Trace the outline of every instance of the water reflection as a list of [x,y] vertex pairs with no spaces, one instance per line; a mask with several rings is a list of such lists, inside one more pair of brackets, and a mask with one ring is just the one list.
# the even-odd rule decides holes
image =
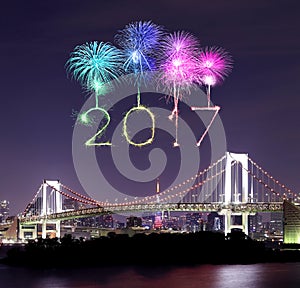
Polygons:
[[36,270],[30,269],[9,267],[0,265],[0,279],[1,287],[9,288],[11,287],[16,288],[20,287],[33,288],[90,288],[94,287],[111,288],[121,288],[125,287],[136,288],[160,288],[158,287],[187,288],[263,288],[269,287],[282,288],[300,288],[300,263],[276,263],[274,264],[232,265],[207,265],[184,267],[126,267],[63,269]]
[[284,288],[296,287],[300,287],[300,263],[264,263],[266,264],[244,265],[238,265],[220,266],[216,271],[216,277],[217,281],[214,287],[231,288],[241,288],[239,287],[248,288],[267,288],[265,287],[279,288],[286,287]]
[[261,288],[266,287],[261,281],[264,276],[264,265],[242,265],[220,266],[216,271],[216,283],[214,287],[231,288],[241,288],[239,287],[248,288]]

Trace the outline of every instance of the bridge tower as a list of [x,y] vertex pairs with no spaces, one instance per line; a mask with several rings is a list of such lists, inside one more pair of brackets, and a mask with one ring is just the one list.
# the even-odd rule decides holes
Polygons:
[[[45,216],[49,214],[62,212],[62,196],[58,191],[62,190],[61,189],[61,185],[59,181],[60,180],[44,180],[42,186],[42,205],[41,216]],[[50,221],[45,217],[45,218],[42,223],[42,238],[46,238],[47,234],[47,231],[55,232],[57,238],[61,237],[60,236],[60,220],[54,220]],[[47,229],[47,224],[54,224],[56,229],[52,230]]]
[[[248,154],[244,153],[238,153],[226,152],[225,173],[224,204],[230,207],[230,204],[239,204],[243,203],[252,202],[253,198],[253,191],[249,192],[248,188],[249,184],[248,167]],[[248,220],[249,212],[243,212],[237,213],[228,208],[229,209],[224,209],[220,212],[225,216],[225,234],[230,233],[232,228],[237,228],[241,229],[244,233],[248,234]],[[241,222],[240,220],[238,224],[233,221],[237,216],[241,217]]]
[[[42,231],[42,238],[47,238],[47,233],[51,232],[55,233],[56,237],[60,238],[60,220],[50,220],[46,218],[50,214],[62,212],[62,195],[57,191],[61,191],[61,185],[59,180],[44,180],[39,191],[38,190],[39,195],[37,203],[36,210],[37,215],[42,217],[42,220],[29,224],[19,223],[19,238],[23,239],[27,238],[34,239],[38,237],[38,225],[41,225]],[[25,236],[29,234],[31,236]]]

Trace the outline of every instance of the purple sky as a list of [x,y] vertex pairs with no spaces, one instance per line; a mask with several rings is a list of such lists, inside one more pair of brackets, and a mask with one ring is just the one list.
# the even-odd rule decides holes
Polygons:
[[59,1],[15,1],[11,0],[1,5],[0,29],[1,33],[1,101],[0,128],[1,134],[0,199],[10,200],[12,214],[21,212],[34,195],[43,179],[58,179],[79,192],[83,192],[73,167],[71,146],[74,121],[71,117],[72,109],[80,110],[85,98],[79,85],[67,77],[64,65],[75,46],[93,40],[113,42],[113,36],[129,22],[140,20],[150,20],[165,27],[170,31],[182,30],[189,31],[199,38],[202,46],[218,45],[229,51],[234,60],[234,68],[224,84],[213,89],[213,102],[222,107],[220,114],[227,136],[228,151],[237,152],[248,152],[251,158],[278,179],[296,192],[300,190],[299,175],[300,151],[300,140],[298,111],[300,107],[300,2],[296,0],[276,1],[222,1],[171,0],[155,1],[79,1],[75,0]]

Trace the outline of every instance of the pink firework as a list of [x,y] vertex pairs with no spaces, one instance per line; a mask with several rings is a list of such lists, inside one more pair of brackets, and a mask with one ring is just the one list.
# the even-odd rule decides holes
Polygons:
[[207,86],[208,107],[210,105],[210,91],[211,87],[222,82],[224,79],[230,72],[232,68],[232,59],[230,55],[223,49],[219,47],[208,47],[200,52],[200,56],[198,57],[197,72],[198,78],[198,82],[199,82]]
[[196,38],[190,34],[184,31],[180,31],[172,34],[167,35],[164,40],[162,44],[162,51],[160,59],[160,68],[162,72],[162,80],[164,84],[172,90],[176,87],[176,88],[180,90],[184,90],[188,89],[195,79],[195,75],[197,67],[196,56],[199,49],[199,45]]
[[183,91],[188,92],[191,86],[195,80],[195,76],[197,71],[197,65],[196,56],[199,49],[199,45],[197,39],[192,35],[183,31],[179,31],[166,36],[162,43],[162,51],[160,59],[161,80],[168,90],[173,95],[174,103],[174,107],[169,119],[172,119],[175,114],[176,118],[176,139],[175,146],[179,145],[177,141],[178,123],[178,103],[180,98],[182,97]]

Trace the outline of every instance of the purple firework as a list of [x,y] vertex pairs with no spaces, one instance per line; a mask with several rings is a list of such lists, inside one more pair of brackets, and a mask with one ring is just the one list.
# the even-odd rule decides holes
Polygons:
[[160,56],[160,65],[161,75],[160,79],[172,95],[174,102],[174,107],[170,117],[171,120],[175,116],[176,124],[175,122],[176,130],[176,138],[174,146],[178,146],[178,103],[183,91],[189,91],[190,87],[193,83],[195,79],[197,65],[196,64],[196,57],[199,47],[197,39],[189,33],[184,31],[180,31],[167,35],[162,42],[162,52]]
[[190,86],[193,82],[195,78],[196,68],[196,57],[198,50],[199,45],[197,40],[194,36],[187,32],[181,31],[167,35],[162,43],[162,53],[160,59],[160,68],[162,72],[162,80],[164,84],[172,90],[176,87],[178,95],[173,94],[174,98],[177,98],[181,96],[180,90],[188,90]]
[[198,72],[198,82],[202,83],[207,86],[208,107],[210,105],[210,88],[215,85],[221,83],[224,79],[230,72],[232,68],[232,59],[230,55],[222,48],[218,47],[207,47],[200,52],[200,56],[198,58],[197,70]]

